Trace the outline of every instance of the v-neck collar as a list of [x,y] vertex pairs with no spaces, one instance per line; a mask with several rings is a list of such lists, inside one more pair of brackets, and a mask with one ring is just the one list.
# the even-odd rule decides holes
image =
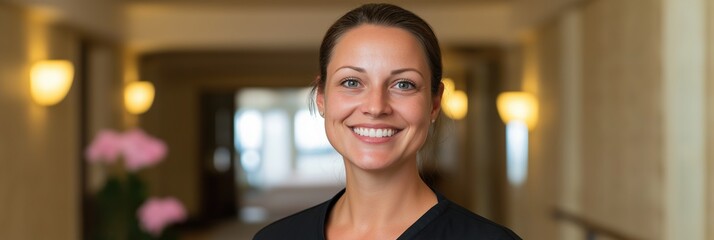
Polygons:
[[[449,203],[443,195],[433,189],[431,189],[437,198],[437,204],[433,206],[418,219],[399,236],[396,240],[403,240],[412,239],[418,235],[421,230],[422,230],[430,223],[440,215],[441,215],[448,206]],[[336,203],[345,192],[347,189],[343,189],[332,198],[324,209],[320,219],[322,224],[319,225],[320,229],[319,230],[322,234],[321,240],[326,240],[326,226],[331,211]]]

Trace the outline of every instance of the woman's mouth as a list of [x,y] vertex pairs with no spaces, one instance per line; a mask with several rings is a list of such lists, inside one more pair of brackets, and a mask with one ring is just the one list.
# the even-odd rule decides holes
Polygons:
[[357,135],[365,137],[378,138],[383,138],[390,137],[394,135],[400,131],[398,129],[386,128],[371,128],[357,127],[353,127],[352,129]]

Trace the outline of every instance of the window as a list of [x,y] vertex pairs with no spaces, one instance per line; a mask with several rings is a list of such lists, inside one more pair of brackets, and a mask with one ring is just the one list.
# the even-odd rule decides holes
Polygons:
[[244,176],[249,186],[261,188],[291,185],[340,185],[344,178],[344,168],[341,156],[333,149],[326,137],[324,127],[324,122],[321,117],[310,114],[307,104],[309,89],[267,89],[251,88],[239,91],[236,98],[238,108],[235,115],[235,129],[236,149],[239,154],[240,167],[236,176]]

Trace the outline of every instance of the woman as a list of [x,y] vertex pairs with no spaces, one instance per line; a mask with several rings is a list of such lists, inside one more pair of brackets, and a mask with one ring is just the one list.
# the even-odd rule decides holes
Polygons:
[[443,91],[441,55],[436,37],[426,22],[407,10],[388,4],[367,4],[349,12],[334,23],[327,32],[320,49],[320,74],[314,87],[315,101],[320,115],[324,117],[327,136],[334,148],[343,156],[346,172],[346,188],[329,201],[273,223],[256,234],[255,239],[520,239],[513,232],[457,205],[432,190],[419,176],[417,154],[427,139],[430,127],[439,115],[441,95]]

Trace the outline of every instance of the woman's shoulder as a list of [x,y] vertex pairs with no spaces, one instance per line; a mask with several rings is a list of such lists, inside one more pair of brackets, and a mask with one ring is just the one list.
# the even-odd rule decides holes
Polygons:
[[459,205],[452,203],[445,213],[445,217],[458,221],[455,221],[476,229],[483,233],[487,233],[491,236],[500,238],[492,238],[495,239],[520,239],[512,230],[506,227],[492,221],[484,217],[470,211]]
[[320,204],[283,218],[272,223],[258,231],[254,237],[253,240],[266,239],[319,239],[322,227],[323,227],[326,208],[328,207],[329,201]]
[[505,240],[520,240],[521,238],[511,230],[503,226],[477,214],[449,200],[438,193],[439,201],[434,212],[430,219],[426,221],[413,237],[407,239],[472,239]]
[[264,239],[325,239],[324,234],[324,228],[327,216],[335,202],[344,194],[345,189],[342,189],[331,199],[322,203],[286,217],[272,223],[260,230],[254,237],[255,240]]

